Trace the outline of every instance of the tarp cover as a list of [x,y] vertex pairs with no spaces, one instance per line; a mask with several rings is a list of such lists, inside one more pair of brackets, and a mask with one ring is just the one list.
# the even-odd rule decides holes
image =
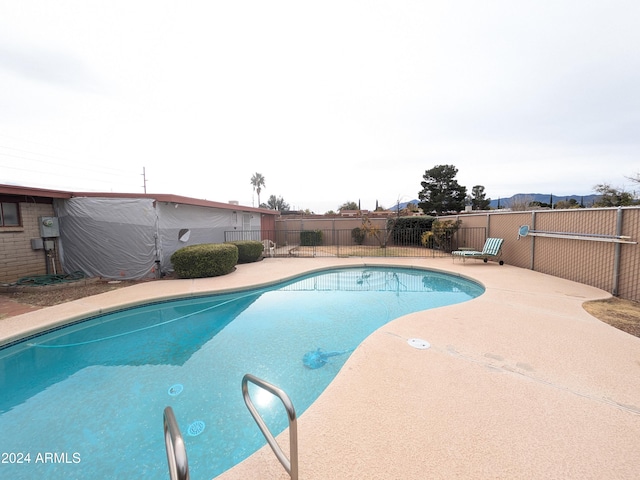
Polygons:
[[66,200],[55,200],[55,208],[60,222],[61,258],[65,272],[82,271],[88,276],[123,279],[136,279],[154,276],[156,248],[155,242],[157,218],[153,199],[134,199],[79,197]]
[[54,206],[60,222],[60,256],[65,272],[81,271],[90,276],[118,279],[138,279],[157,276],[157,260],[162,271],[169,272],[173,270],[170,258],[175,251],[185,246],[206,243],[221,243],[225,241],[225,231],[243,230],[243,217],[247,218],[250,229],[260,229],[260,216],[240,211],[155,201],[149,198],[141,199],[90,197],[77,197],[65,200],[55,200]]
[[236,226],[238,214],[233,215],[232,211],[212,208],[162,202],[158,202],[156,206],[158,217],[159,244],[161,267],[163,271],[169,271],[173,269],[170,258],[175,251],[186,246],[207,243],[221,243],[225,241],[224,234],[225,230],[233,230]]

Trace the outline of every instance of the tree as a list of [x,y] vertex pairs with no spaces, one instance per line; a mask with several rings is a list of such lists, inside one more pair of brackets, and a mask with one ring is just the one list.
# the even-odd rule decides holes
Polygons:
[[525,211],[529,209],[533,201],[533,197],[526,195],[517,195],[510,200],[509,207],[512,211]]
[[268,200],[266,204],[262,204],[261,207],[282,212],[286,212],[290,210],[289,204],[285,202],[281,196],[276,198],[276,195],[271,195]]
[[552,204],[533,200],[528,203],[527,208],[532,209],[536,208],[539,209],[552,209]]
[[349,201],[338,207],[338,211],[347,210],[359,210],[359,208],[358,203],[351,201]]
[[568,200],[562,200],[558,201],[555,205],[555,209],[569,209],[584,208],[574,199],[572,198]]
[[431,169],[424,172],[422,184],[423,190],[419,192],[419,207],[427,214],[434,212],[440,214],[447,212],[459,212],[465,208],[466,187],[459,185],[455,177],[458,171],[456,167],[452,165],[438,165]]
[[490,198],[485,198],[486,194],[484,193],[485,187],[481,185],[472,186],[471,199],[472,210],[488,210],[491,200]]
[[[360,229],[364,236],[363,238],[368,235],[375,238],[379,243],[381,248],[386,248],[389,237],[392,231],[392,228],[388,228],[384,231],[382,231],[377,227],[373,224],[369,218],[365,216],[362,220],[362,224]],[[388,221],[387,225],[394,225]]]
[[258,205],[260,205],[260,196],[261,190],[265,185],[265,179],[263,175],[259,173],[256,172],[251,178],[250,184],[251,183],[252,184],[254,192],[256,192],[258,196]]
[[452,251],[452,240],[454,235],[459,229],[463,221],[459,220],[446,220],[442,221],[436,220],[433,221],[431,230],[424,232],[421,236],[421,242],[424,247],[433,248],[450,252]]
[[594,207],[608,207],[629,206],[634,204],[634,199],[632,193],[612,187],[610,184],[605,183],[594,186],[594,190],[601,196],[594,204]]

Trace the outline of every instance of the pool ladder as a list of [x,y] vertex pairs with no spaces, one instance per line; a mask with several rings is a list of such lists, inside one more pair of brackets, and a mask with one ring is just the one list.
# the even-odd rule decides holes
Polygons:
[[164,410],[163,418],[165,445],[169,470],[169,475],[171,480],[189,480],[189,470],[185,444],[174,414],[172,407],[168,406]]
[[[281,389],[251,374],[246,374],[242,380],[242,393],[246,405],[272,450],[289,475],[292,480],[298,480],[298,454],[297,431],[297,419],[294,407],[287,394]],[[287,458],[252,402],[248,388],[249,382],[269,392],[280,399],[286,410],[289,422],[290,458]],[[166,406],[163,417],[165,444],[170,477],[171,480],[189,480],[189,471],[186,450],[183,438],[171,407]]]
[[[243,397],[246,405],[261,431],[278,459],[290,476],[291,480],[298,480],[298,455],[297,432],[297,424],[296,413],[293,405],[287,394],[281,389],[250,374],[246,374],[243,378],[242,383],[242,387]],[[250,382],[278,397],[285,407],[288,417],[289,424],[290,452],[290,459],[288,459],[273,436],[251,400],[248,389],[248,382]]]

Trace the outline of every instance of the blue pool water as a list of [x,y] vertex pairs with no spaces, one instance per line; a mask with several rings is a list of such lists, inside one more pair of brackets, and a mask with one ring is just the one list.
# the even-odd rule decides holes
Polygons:
[[[151,304],[98,317],[0,349],[0,477],[13,479],[168,478],[161,417],[165,406],[172,406],[185,439],[192,479],[211,479],[253,453],[266,443],[242,401],[241,382],[244,373],[251,373],[287,391],[299,415],[320,395],[348,358],[350,352],[372,332],[392,320],[408,313],[466,301],[483,293],[483,288],[472,281],[428,270],[376,267],[336,269],[308,275],[263,289]],[[287,417],[278,399],[251,389],[252,399],[275,434],[287,427]],[[319,348],[344,354],[333,356],[326,365],[312,369],[304,365],[303,357]]]

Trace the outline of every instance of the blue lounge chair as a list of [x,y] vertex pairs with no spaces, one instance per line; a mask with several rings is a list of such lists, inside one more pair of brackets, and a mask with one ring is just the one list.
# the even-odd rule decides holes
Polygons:
[[458,257],[463,259],[464,262],[467,258],[482,259],[486,264],[489,259],[498,260],[499,264],[503,265],[505,261],[501,260],[503,239],[499,238],[487,238],[482,251],[464,250],[453,251],[452,254],[454,259]]

